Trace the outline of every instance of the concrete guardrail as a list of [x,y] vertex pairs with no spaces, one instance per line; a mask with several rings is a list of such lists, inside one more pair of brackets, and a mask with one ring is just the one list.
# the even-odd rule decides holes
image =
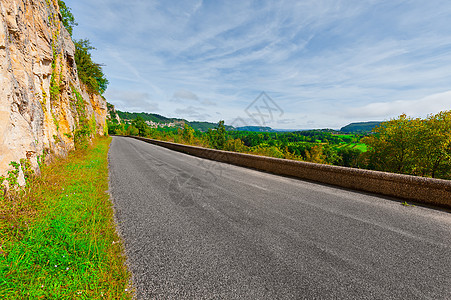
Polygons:
[[451,208],[451,180],[436,179],[368,170],[343,167],[267,157],[205,148],[174,143],[155,140],[141,137],[128,136],[142,141],[199,157],[268,172],[276,174],[294,177],[361,191],[374,193],[441,207]]

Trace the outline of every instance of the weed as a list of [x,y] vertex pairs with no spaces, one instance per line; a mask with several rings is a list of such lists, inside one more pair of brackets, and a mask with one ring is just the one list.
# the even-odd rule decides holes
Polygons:
[[21,159],[20,161],[20,165],[22,169],[24,176],[26,184],[27,185],[32,178],[33,174],[34,176],[34,171],[32,167],[29,159]]
[[56,127],[57,131],[59,131],[59,124],[58,120],[53,112],[52,111],[52,116],[54,124]]
[[14,161],[13,161],[9,164],[15,169],[8,171],[8,176],[6,179],[8,183],[9,187],[13,189],[19,186],[18,180],[20,164]]
[[48,150],[43,150],[43,151],[42,155],[37,155],[37,162],[40,169],[42,169],[44,165],[46,156],[47,156],[48,152]]
[[60,143],[61,141],[61,140],[57,135],[53,135],[53,138],[56,144]]

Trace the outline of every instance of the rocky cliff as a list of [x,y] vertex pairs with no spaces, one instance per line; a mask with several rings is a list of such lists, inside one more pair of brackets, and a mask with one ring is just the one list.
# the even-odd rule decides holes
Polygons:
[[48,158],[55,155],[64,155],[76,146],[81,137],[88,140],[96,134],[103,134],[107,110],[106,100],[98,94],[91,93],[79,82],[75,60],[75,47],[69,34],[62,24],[57,1],[53,0],[1,0],[0,5],[0,175],[4,175],[11,167],[10,162],[28,158],[34,170],[39,171],[39,162],[44,157]]
[[121,119],[115,109],[115,106],[109,103],[107,103],[107,112],[108,110],[107,119],[108,119],[113,122],[121,123]]

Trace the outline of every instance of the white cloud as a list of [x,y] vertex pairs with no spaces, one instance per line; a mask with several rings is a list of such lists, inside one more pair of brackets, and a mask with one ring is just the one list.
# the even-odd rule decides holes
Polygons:
[[[217,123],[219,110],[221,117],[232,121],[241,115],[249,103],[263,91],[267,92],[288,115],[283,118],[296,120],[291,123],[275,122],[274,127],[312,126],[337,128],[357,119],[364,121],[368,118],[386,119],[404,112],[414,115],[432,113],[449,105],[445,97],[423,100],[430,95],[434,95],[450,89],[451,75],[451,27],[447,26],[451,17],[451,1],[361,1],[355,0],[295,1],[258,1],[244,0],[236,2],[206,1],[108,0],[66,0],[80,25],[75,30],[76,36],[89,38],[98,49],[93,54],[96,61],[106,64],[105,70],[111,83],[107,95],[109,101],[120,105],[125,110],[139,110],[160,109],[159,113],[171,117],[174,112],[174,102],[188,106],[177,110],[178,116],[192,117],[197,116]],[[120,97],[113,91],[136,91]]]
[[296,124],[296,119],[279,119],[281,120],[277,120],[276,123],[282,125],[291,125]]
[[151,100],[150,96],[147,92],[143,92],[120,90],[109,88],[105,94],[105,96],[109,102],[116,106],[116,108],[123,111],[136,112],[154,112],[159,110],[159,104]]
[[213,101],[209,99],[200,99],[196,94],[192,92],[187,90],[182,89],[175,92],[172,97],[171,101],[182,103],[180,102],[190,102],[194,101],[199,103],[205,106],[210,106],[215,105],[217,104]]
[[184,99],[199,101],[199,97],[195,94],[187,90],[183,90],[183,89],[175,92],[173,96],[173,99],[177,100]]
[[434,114],[444,110],[451,110],[451,91],[435,94],[415,100],[400,100],[389,102],[377,102],[368,104],[362,107],[348,109],[344,116],[353,119],[358,117],[364,120],[370,118],[381,120],[398,116],[403,113],[404,113],[412,117],[425,117],[429,114]]
[[204,113],[204,109],[200,108],[201,107],[187,106],[189,107],[175,109],[174,113],[179,117],[182,118],[186,118],[190,120],[191,121],[204,121],[211,117],[208,113]]

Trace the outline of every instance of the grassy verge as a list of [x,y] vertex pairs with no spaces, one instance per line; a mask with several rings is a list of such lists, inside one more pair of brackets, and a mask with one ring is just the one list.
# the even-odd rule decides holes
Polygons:
[[108,187],[108,170],[107,155],[111,138],[101,138],[86,150],[74,152],[67,158],[43,168],[41,176],[32,179],[30,185],[24,190],[0,199],[0,299],[130,299],[129,274],[124,264],[123,246],[115,230],[112,207],[107,193]]

